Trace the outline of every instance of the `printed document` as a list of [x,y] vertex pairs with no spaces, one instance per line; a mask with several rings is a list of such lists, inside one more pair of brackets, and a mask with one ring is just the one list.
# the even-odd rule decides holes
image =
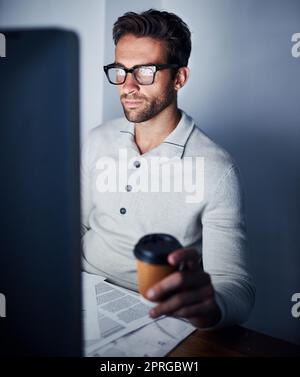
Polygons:
[[182,340],[194,331],[195,327],[185,320],[170,317],[162,316],[157,319],[152,319],[148,314],[151,307],[157,305],[149,301],[145,300],[142,296],[135,292],[106,282],[104,277],[83,272],[82,274],[83,286],[83,309],[85,352],[85,356],[113,356],[164,356]]

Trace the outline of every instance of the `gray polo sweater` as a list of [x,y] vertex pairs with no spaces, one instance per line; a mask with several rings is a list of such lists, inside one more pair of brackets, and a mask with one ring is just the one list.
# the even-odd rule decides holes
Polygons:
[[88,272],[103,275],[111,282],[137,291],[136,263],[133,253],[134,246],[143,235],[150,233],[167,233],[176,237],[184,247],[194,246],[202,257],[204,270],[210,274],[216,294],[216,299],[222,311],[222,321],[213,328],[245,322],[254,303],[255,291],[247,264],[247,243],[243,200],[238,169],[230,155],[213,141],[196,126],[192,118],[182,112],[182,116],[178,125],[160,145],[141,155],[134,139],[134,124],[122,118],[107,122],[91,131],[83,147],[81,172],[82,194],[82,229],[83,269]]

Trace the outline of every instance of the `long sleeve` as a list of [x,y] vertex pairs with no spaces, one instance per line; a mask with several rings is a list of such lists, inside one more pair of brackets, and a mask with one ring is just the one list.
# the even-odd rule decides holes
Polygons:
[[89,228],[88,219],[90,213],[93,206],[92,201],[91,188],[89,168],[90,164],[89,157],[90,139],[89,141],[89,137],[83,145],[81,153],[81,167],[80,171],[81,181],[81,236],[82,238]]
[[211,199],[204,210],[202,221],[203,228],[202,232],[203,238],[203,262],[204,270],[210,274],[216,294],[216,300],[220,307],[222,312],[222,319],[216,327],[221,327],[244,322],[249,315],[254,303],[255,297],[255,288],[253,284],[251,276],[248,270],[247,255],[248,252],[246,230],[243,194],[241,188],[238,169],[233,165],[226,170],[216,186],[215,192],[211,194]]

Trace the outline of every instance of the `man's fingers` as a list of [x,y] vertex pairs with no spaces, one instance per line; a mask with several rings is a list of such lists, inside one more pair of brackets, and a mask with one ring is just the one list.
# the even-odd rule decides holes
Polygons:
[[191,269],[199,268],[201,266],[200,261],[201,261],[201,257],[195,248],[182,248],[174,251],[169,255],[168,260],[170,264],[174,266],[178,266],[182,269],[188,268]]
[[172,316],[177,317],[189,318],[196,317],[206,316],[212,311],[214,303],[212,298],[209,299],[200,303],[190,305],[182,308],[172,313]]
[[180,272],[175,272],[171,274],[152,287],[147,293],[147,297],[151,300],[158,301],[174,291],[178,290],[183,291],[189,288],[198,288],[198,289],[210,284],[210,279],[209,275],[201,271],[193,273],[189,271],[184,271]]
[[213,297],[213,290],[211,286],[207,286],[200,289],[180,293],[173,296],[167,300],[161,303],[154,308],[150,312],[151,316],[156,317],[163,315],[169,315],[177,312],[185,307],[188,307],[194,304],[204,302],[208,300]]

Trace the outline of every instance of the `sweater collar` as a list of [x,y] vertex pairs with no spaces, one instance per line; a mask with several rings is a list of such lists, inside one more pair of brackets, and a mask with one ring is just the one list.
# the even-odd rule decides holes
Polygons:
[[[189,116],[181,109],[181,118],[178,124],[172,132],[166,137],[162,143],[148,152],[141,156],[162,156],[182,158],[186,144],[193,130],[195,125],[193,119]],[[140,154],[137,146],[135,142],[135,130],[134,123],[130,122],[126,122],[120,131],[122,136],[121,143],[127,147],[133,148],[135,150]]]

